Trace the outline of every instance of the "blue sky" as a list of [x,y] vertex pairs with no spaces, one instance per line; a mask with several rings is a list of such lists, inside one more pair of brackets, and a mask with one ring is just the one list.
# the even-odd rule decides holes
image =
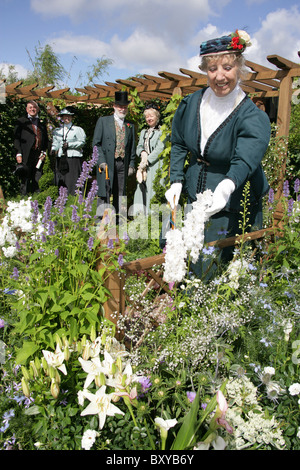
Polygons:
[[61,85],[70,87],[81,86],[86,83],[86,71],[98,58],[105,57],[114,61],[105,74],[97,83],[101,83],[144,73],[156,75],[161,71],[179,73],[180,67],[198,71],[199,57],[199,46],[202,41],[232,32],[236,29],[244,29],[251,35],[252,46],[247,50],[246,56],[249,60],[272,67],[266,60],[267,55],[276,54],[298,63],[300,60],[296,52],[300,50],[300,8],[298,0],[199,0],[21,0],[0,0],[0,67],[4,71],[8,64],[14,65],[21,78],[31,66],[27,50],[34,57],[35,46],[50,44],[59,58],[62,65],[70,74]]

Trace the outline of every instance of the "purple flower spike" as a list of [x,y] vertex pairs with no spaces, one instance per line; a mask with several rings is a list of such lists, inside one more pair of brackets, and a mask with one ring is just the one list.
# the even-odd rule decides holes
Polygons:
[[300,180],[297,178],[294,183],[294,189],[295,193],[298,193],[300,188]]
[[288,180],[286,180],[283,185],[283,195],[286,197],[290,196],[289,195],[289,184]]
[[38,201],[36,200],[32,201],[31,200],[32,216],[32,222],[33,224],[37,223],[38,219],[39,210],[38,209]]
[[44,224],[50,219],[50,215],[52,204],[52,200],[50,196],[48,196],[45,202],[44,207],[44,212],[42,222]]
[[76,186],[78,189],[83,187],[86,181],[90,176],[89,175],[89,166],[87,162],[85,160],[82,165],[82,170],[80,175],[77,181]]
[[294,199],[290,198],[292,199],[289,199],[288,204],[288,215],[291,215],[292,213],[294,203]]
[[19,278],[19,272],[17,268],[15,267],[14,267],[12,276],[11,277],[16,280]]
[[72,222],[77,223],[80,221],[80,218],[77,213],[77,206],[75,205],[70,206],[73,208],[72,213],[72,214],[71,218]]
[[58,210],[60,215],[62,215],[64,211],[65,205],[67,201],[68,197],[68,191],[66,187],[61,186],[59,189],[59,196],[55,202],[55,206]]
[[93,237],[90,237],[87,243],[89,251],[92,251],[93,247],[93,243],[94,241]]

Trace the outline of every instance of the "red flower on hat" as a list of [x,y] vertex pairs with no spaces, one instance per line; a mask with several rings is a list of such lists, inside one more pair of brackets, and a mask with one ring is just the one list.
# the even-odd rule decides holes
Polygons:
[[246,46],[251,46],[250,37],[245,31],[241,30],[236,30],[235,32],[231,34],[231,41],[228,47],[230,49],[232,49],[237,50],[235,49],[242,50],[246,48]]

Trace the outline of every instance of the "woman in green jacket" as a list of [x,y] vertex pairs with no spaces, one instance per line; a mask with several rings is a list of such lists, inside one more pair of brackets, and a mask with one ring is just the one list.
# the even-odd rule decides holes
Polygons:
[[[239,225],[241,206],[245,184],[250,181],[249,225],[256,229],[262,227],[262,198],[268,192],[269,186],[261,166],[261,162],[268,146],[271,130],[269,118],[265,112],[259,109],[243,91],[239,85],[243,71],[244,61],[242,53],[251,43],[247,32],[238,30],[230,35],[210,40],[201,44],[200,51],[202,58],[201,69],[207,73],[209,86],[183,98],[176,112],[173,120],[171,142],[170,180],[171,186],[165,195],[172,208],[178,204],[182,189],[187,193],[189,204],[196,200],[196,195],[210,189],[213,193],[212,205],[206,212],[210,219],[206,224],[205,243],[220,239],[220,233],[226,233],[227,237],[234,236],[240,232]],[[220,261],[228,261],[232,256],[233,248],[223,249]],[[197,274],[201,276],[203,267],[200,261],[194,269]],[[189,158],[187,169],[185,165],[187,158]]]

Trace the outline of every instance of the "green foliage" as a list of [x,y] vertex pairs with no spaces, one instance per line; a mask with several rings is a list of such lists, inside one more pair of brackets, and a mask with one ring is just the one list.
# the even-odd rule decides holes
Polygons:
[[35,56],[31,58],[30,52],[27,50],[28,55],[33,69],[28,76],[24,81],[25,84],[33,83],[37,82],[41,87],[45,87],[49,85],[57,85],[63,80],[66,75],[66,71],[64,69],[57,56],[54,52],[51,46],[47,44],[43,47],[39,42],[37,46],[35,46]]
[[300,104],[293,104],[292,102],[290,128],[288,144],[288,149],[290,157],[290,162],[294,169],[293,178],[300,177]]

